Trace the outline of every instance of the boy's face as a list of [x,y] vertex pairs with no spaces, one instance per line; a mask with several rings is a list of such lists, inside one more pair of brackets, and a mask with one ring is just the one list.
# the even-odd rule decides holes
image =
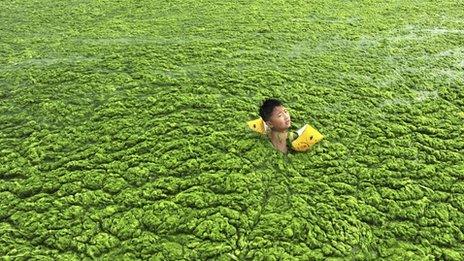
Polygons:
[[283,106],[279,106],[275,107],[270,118],[267,122],[268,126],[275,130],[279,131],[283,131],[287,129],[291,126],[291,120],[290,115],[287,109]]

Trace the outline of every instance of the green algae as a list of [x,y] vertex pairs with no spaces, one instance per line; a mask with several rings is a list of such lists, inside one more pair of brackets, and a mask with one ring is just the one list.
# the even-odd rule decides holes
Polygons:
[[[463,122],[464,94],[462,8],[457,2],[396,1],[332,1],[320,2],[282,1],[218,2],[206,1],[169,1],[114,2],[74,1],[64,3],[12,1],[1,3],[0,80],[0,256],[5,259],[112,259],[196,260],[200,259],[239,260],[249,259],[266,260],[375,260],[379,259],[408,260],[461,260],[464,255],[464,184]],[[310,123],[326,137],[310,151],[285,156],[273,150],[268,142],[248,130],[244,122],[255,117],[261,100],[270,96],[282,99],[289,108],[295,127]]]

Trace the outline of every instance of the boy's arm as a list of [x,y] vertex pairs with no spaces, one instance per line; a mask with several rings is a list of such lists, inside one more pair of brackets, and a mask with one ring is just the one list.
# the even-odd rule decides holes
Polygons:
[[298,138],[299,135],[298,134],[296,131],[290,131],[288,137],[290,142],[291,142]]
[[288,131],[287,147],[292,150],[294,150],[292,143],[295,139],[297,139],[299,135],[298,134],[298,133],[294,131],[290,131],[289,133]]

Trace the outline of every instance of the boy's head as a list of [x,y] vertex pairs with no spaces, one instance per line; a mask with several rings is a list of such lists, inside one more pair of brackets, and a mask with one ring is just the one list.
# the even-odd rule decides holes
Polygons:
[[271,129],[278,131],[283,131],[287,129],[291,126],[291,119],[287,109],[283,105],[279,100],[275,99],[266,99],[261,106],[259,110],[259,114],[263,120]]

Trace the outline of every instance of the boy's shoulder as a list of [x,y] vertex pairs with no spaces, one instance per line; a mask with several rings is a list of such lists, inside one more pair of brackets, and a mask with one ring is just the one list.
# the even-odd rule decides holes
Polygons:
[[299,135],[298,134],[297,132],[293,130],[289,130],[288,133],[288,140],[291,142],[296,139],[297,139]]
[[293,151],[294,151],[292,143],[295,139],[297,139],[299,135],[298,134],[296,131],[292,131],[290,130],[288,131],[287,142],[287,147]]

